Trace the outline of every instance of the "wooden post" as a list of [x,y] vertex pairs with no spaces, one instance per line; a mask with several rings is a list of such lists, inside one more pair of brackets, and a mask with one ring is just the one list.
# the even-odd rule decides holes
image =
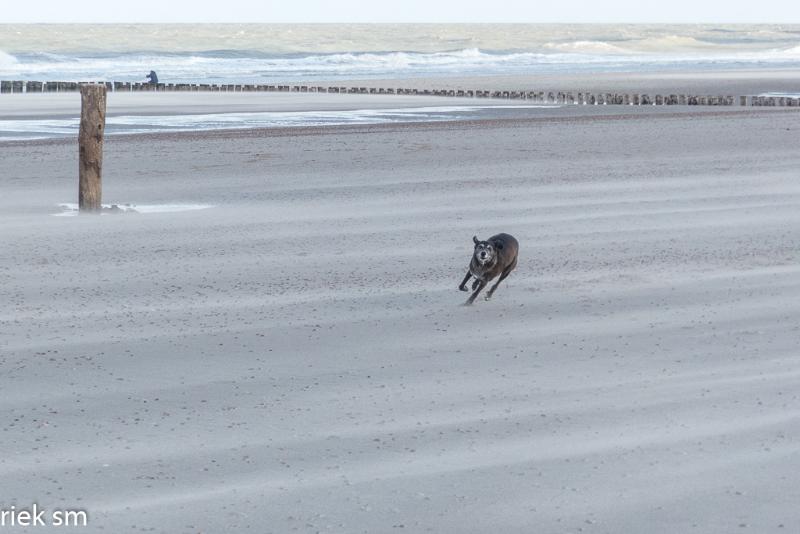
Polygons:
[[79,131],[79,212],[101,213],[103,140],[105,125],[107,89],[105,85],[82,85],[80,89],[81,97],[81,117]]

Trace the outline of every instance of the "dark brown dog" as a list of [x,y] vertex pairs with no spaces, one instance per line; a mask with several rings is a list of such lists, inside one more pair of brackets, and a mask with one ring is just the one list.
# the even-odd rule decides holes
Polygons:
[[499,279],[486,294],[485,299],[489,300],[498,286],[510,273],[516,266],[519,246],[517,240],[509,234],[501,233],[480,242],[475,235],[473,241],[475,245],[473,256],[467,274],[458,288],[463,291],[468,291],[466,284],[473,275],[476,279],[472,285],[473,293],[464,304],[471,305],[481,291],[491,280],[500,275]]

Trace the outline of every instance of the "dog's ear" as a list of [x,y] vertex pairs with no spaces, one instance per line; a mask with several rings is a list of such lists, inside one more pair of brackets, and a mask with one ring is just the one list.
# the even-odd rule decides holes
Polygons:
[[495,249],[500,250],[504,249],[503,248],[503,244],[498,242],[497,241],[494,245]]
[[477,236],[473,236],[473,238],[472,238],[475,245],[476,245],[480,242],[477,238]]

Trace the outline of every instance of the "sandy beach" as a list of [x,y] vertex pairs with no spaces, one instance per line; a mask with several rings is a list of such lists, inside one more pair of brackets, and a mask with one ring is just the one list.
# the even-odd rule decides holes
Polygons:
[[[800,196],[797,110],[609,107],[460,122],[182,133],[109,137],[105,145],[104,198],[107,203],[208,205],[207,210],[55,218],[60,203],[77,202],[77,147],[74,139],[0,143],[0,360],[2,370],[0,465],[3,493],[23,505],[87,510],[90,532],[651,532],[797,532],[800,528],[796,473],[800,467],[800,314]],[[475,234],[483,238],[503,230],[521,241],[519,266],[490,300],[463,307],[466,294],[455,289],[466,271]],[[50,115],[69,114],[72,103],[50,101]],[[2,97],[0,115],[23,114]]]

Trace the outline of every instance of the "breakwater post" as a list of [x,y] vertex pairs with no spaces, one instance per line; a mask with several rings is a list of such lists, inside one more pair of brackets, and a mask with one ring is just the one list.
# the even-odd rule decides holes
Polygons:
[[102,208],[101,204],[102,190],[102,165],[107,93],[106,85],[86,84],[80,86],[81,102],[81,115],[79,133],[79,212],[100,213]]
[[[524,100],[540,103],[564,105],[614,105],[637,106],[651,105],[660,106],[670,105],[691,106],[743,106],[800,107],[800,97],[796,95],[771,96],[761,95],[746,95],[737,97],[730,95],[710,95],[617,93],[517,90],[428,89],[329,86],[291,85],[183,83],[155,84],[136,82],[90,82],[106,86],[109,92],[276,92],[351,94],[384,94]],[[2,80],[0,84],[0,93],[77,92],[85,83],[56,81],[45,82],[10,80]]]

